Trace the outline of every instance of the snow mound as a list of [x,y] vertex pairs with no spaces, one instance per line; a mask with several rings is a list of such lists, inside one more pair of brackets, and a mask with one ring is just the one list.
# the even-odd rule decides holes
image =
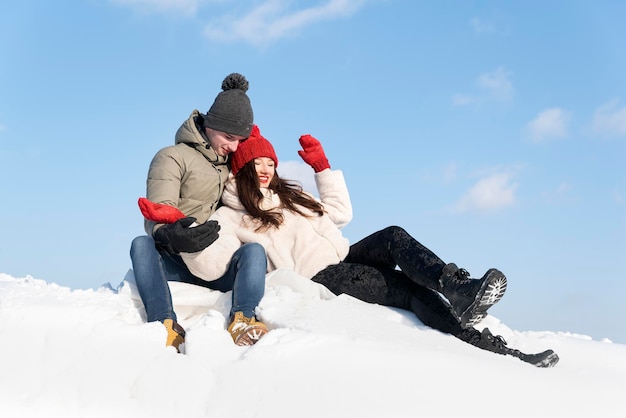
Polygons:
[[421,324],[410,312],[365,303],[345,295],[335,296],[321,286],[285,270],[268,274],[266,294],[259,307],[259,315],[271,331],[254,347],[236,347],[225,330],[231,295],[178,283],[172,284],[172,294],[180,322],[187,328],[186,355],[164,346],[165,331],[160,323],[147,323],[130,271],[117,289],[107,285],[97,290],[72,290],[29,277],[16,278],[0,273],[0,401],[3,416],[12,417],[272,417],[382,417],[430,414],[482,416],[489,411],[511,417],[540,416],[589,416],[618,417],[623,413],[622,391],[626,384],[626,346],[561,332],[512,330],[490,315],[480,324],[503,336],[510,345],[527,352],[538,352],[552,347],[562,359],[555,368],[539,369],[515,359],[479,350]]

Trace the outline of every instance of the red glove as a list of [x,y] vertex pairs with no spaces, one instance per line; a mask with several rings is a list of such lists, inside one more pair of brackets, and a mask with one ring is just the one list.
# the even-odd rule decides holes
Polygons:
[[178,209],[172,206],[152,202],[145,198],[139,198],[138,203],[140,209],[143,215],[146,219],[160,223],[170,224],[175,222],[180,219],[185,218],[185,215]]
[[316,173],[328,168],[331,168],[321,144],[317,139],[310,135],[307,134],[300,137],[299,141],[303,149],[298,151],[298,153],[303,160],[314,169]]

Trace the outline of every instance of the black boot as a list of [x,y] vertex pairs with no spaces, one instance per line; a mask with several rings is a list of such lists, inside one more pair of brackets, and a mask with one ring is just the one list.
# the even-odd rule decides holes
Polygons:
[[494,336],[487,327],[480,332],[474,328],[470,328],[465,330],[457,337],[462,340],[476,347],[502,355],[510,355],[518,358],[523,361],[538,367],[552,367],[558,363],[559,359],[558,355],[552,350],[547,350],[541,353],[533,354],[526,354],[518,350],[507,347],[507,343],[502,336]]
[[471,327],[482,320],[487,314],[487,310],[501,299],[506,290],[507,282],[505,275],[497,269],[489,269],[481,279],[470,279],[467,270],[458,268],[453,262],[445,266],[439,281],[439,290],[446,298],[450,303],[463,328]]

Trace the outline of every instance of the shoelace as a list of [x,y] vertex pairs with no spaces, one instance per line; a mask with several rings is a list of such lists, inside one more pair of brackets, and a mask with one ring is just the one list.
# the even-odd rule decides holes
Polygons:
[[506,340],[501,336],[499,335],[489,335],[488,338],[491,343],[495,346],[501,349],[506,348],[507,344]]
[[248,323],[244,322],[245,321],[242,321],[235,323],[232,328],[232,332],[234,332],[244,329],[248,326]]
[[498,335],[494,336],[493,334],[487,337],[492,345],[493,344],[497,348],[507,353],[507,354],[515,356],[520,358],[527,355],[517,349],[513,349],[507,346],[507,342],[502,336]]
[[471,280],[470,275],[470,274],[466,269],[462,268],[459,268],[454,274],[456,283],[463,284],[468,282]]

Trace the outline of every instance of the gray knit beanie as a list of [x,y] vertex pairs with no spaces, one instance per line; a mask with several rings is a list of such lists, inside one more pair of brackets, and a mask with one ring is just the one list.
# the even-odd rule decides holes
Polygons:
[[231,73],[222,82],[222,91],[217,96],[213,104],[204,117],[205,122],[203,126],[220,131],[235,135],[242,136],[247,138],[251,133],[253,122],[253,113],[249,98],[246,94],[249,85],[246,79],[243,75],[236,73]]

